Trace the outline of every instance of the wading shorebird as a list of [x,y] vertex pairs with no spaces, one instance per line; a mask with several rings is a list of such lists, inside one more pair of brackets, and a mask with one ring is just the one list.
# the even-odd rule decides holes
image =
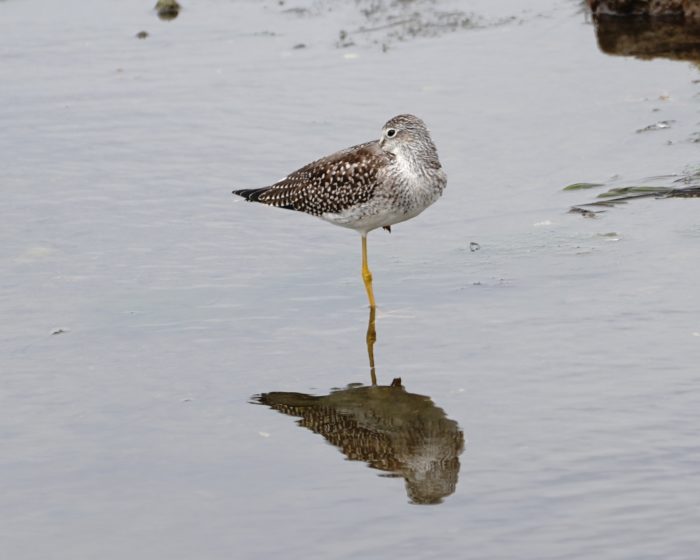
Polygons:
[[334,224],[359,231],[362,238],[362,274],[371,309],[375,308],[371,274],[367,263],[367,233],[380,227],[390,231],[392,225],[411,219],[419,214],[439,198],[446,186],[447,179],[439,160],[436,148],[423,121],[416,116],[405,114],[393,117],[384,125],[380,139],[348,148],[322,158],[299,169],[278,182],[264,188],[236,190],[232,192],[250,201],[308,213]]

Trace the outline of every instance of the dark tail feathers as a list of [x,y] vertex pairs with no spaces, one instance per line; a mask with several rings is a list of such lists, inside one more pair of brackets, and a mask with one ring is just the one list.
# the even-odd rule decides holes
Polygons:
[[236,190],[232,191],[233,194],[240,196],[251,202],[260,202],[259,198],[262,194],[268,190],[268,188],[260,188],[256,189],[246,189]]

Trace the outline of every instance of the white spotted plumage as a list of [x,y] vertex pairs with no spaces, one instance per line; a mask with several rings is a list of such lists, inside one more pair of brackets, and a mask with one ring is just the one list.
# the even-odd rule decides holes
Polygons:
[[439,198],[446,185],[446,176],[440,164],[437,152],[423,121],[412,115],[398,115],[384,125],[381,138],[340,151],[310,163],[270,186],[257,189],[237,190],[233,193],[249,200],[312,214],[336,225],[354,229],[365,235],[373,229],[389,226],[415,217]]

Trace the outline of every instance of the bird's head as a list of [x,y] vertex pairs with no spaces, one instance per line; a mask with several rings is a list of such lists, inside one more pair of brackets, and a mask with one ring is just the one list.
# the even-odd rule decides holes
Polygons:
[[392,118],[384,125],[379,143],[381,149],[396,156],[407,158],[411,160],[418,159],[438,162],[437,152],[425,123],[418,117],[408,114],[402,114]]

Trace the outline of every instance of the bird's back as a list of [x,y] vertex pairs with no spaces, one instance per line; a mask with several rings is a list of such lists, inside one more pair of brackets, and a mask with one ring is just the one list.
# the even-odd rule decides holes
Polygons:
[[390,158],[379,146],[378,141],[372,141],[345,149],[315,161],[295,171],[283,179],[267,187],[256,189],[247,189],[232,191],[250,201],[260,202],[273,206],[305,212],[313,215],[336,214],[366,202],[372,198],[377,184],[377,176],[380,169],[387,164]]

